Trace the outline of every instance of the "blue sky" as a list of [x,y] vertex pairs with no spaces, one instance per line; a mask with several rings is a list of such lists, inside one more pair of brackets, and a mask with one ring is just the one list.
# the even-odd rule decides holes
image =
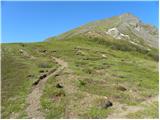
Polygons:
[[88,2],[84,1],[78,2],[56,2],[51,1],[46,2],[40,1],[42,2],[21,2],[23,1],[16,2],[12,2],[2,1],[2,7],[2,42],[33,42],[42,41],[49,37],[57,35],[79,26],[80,26],[91,21],[107,18],[125,13],[131,13],[140,18],[144,23],[148,23],[158,27],[158,2],[154,1],[128,2],[103,2]]

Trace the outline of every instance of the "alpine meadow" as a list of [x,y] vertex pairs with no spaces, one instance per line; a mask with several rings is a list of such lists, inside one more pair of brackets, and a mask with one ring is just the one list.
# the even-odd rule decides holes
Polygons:
[[132,13],[123,13],[125,14],[116,15],[112,17],[87,23],[81,26],[56,36],[50,37],[41,42],[24,43],[1,43],[1,82],[2,86],[1,91],[2,103],[1,108],[2,118],[34,119],[72,119],[70,118],[87,119],[127,118],[131,119],[136,118],[142,119],[147,118],[159,118],[158,105],[159,84],[158,67],[159,58],[158,37],[158,28],[145,23]]

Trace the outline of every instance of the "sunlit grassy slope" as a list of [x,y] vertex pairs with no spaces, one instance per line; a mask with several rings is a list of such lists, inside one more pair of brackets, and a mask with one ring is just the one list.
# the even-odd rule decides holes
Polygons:
[[[62,40],[57,40],[53,38],[46,42],[22,44],[2,44],[2,118],[28,118],[25,109],[27,105],[25,100],[31,89],[32,84],[39,76],[41,70],[48,70],[53,67],[57,68],[59,66],[51,60],[51,56],[57,57],[68,63],[68,70],[63,70],[60,74],[49,79],[44,90],[44,93],[41,99],[42,110],[45,114],[45,118],[70,118],[75,116],[79,118],[105,118],[114,112],[115,108],[109,107],[111,108],[105,109],[99,108],[99,103],[104,100],[103,96],[108,97],[113,103],[125,104],[128,106],[139,106],[144,101],[150,98],[158,95],[158,49],[152,49],[147,51],[127,42],[121,42],[112,40],[108,41],[97,38],[74,37]],[[158,107],[154,107],[150,104],[145,110],[138,113],[128,115],[129,118],[137,118],[138,115],[141,118],[158,118]],[[66,89],[59,89],[55,87],[60,81]],[[124,87],[128,90],[123,91],[116,89],[120,86]],[[148,110],[152,110],[152,114],[147,114]],[[75,90],[72,94],[71,90]],[[56,95],[58,98],[54,99]]]

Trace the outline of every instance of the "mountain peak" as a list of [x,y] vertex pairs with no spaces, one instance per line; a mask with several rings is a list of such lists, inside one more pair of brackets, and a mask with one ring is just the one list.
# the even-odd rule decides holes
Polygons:
[[120,17],[127,17],[138,18],[136,16],[131,13],[123,13],[125,14],[121,14]]
[[121,14],[119,17],[121,21],[128,22],[128,23],[131,22],[139,23],[140,21],[138,17],[133,15],[134,14],[128,13],[123,13],[125,14]]
[[146,25],[137,17],[130,13],[125,13],[118,16],[116,16],[106,19],[104,19],[92,22],[84,25],[72,30],[58,36],[55,37],[58,39],[63,39],[70,38],[76,36],[83,36],[91,38],[96,37],[108,39],[112,38],[117,39],[127,40],[129,42],[137,42],[137,44],[135,43],[136,45],[141,43],[139,42],[142,40],[148,45],[152,47],[158,48],[158,33],[156,29],[147,25]]

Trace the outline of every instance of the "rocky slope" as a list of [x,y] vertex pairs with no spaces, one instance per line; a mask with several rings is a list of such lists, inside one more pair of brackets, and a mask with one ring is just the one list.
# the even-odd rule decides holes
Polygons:
[[140,45],[140,41],[143,41],[150,47],[158,48],[158,30],[157,28],[147,24],[142,23],[142,21],[138,19],[139,18],[129,13],[125,13],[127,14],[124,14],[107,19],[97,21],[93,22],[87,24],[72,30],[61,35],[56,37],[59,39],[69,38],[74,36],[79,35],[83,36],[84,35],[92,37],[102,37],[106,39],[108,39],[108,35],[116,39],[126,40],[126,39],[133,44]]

